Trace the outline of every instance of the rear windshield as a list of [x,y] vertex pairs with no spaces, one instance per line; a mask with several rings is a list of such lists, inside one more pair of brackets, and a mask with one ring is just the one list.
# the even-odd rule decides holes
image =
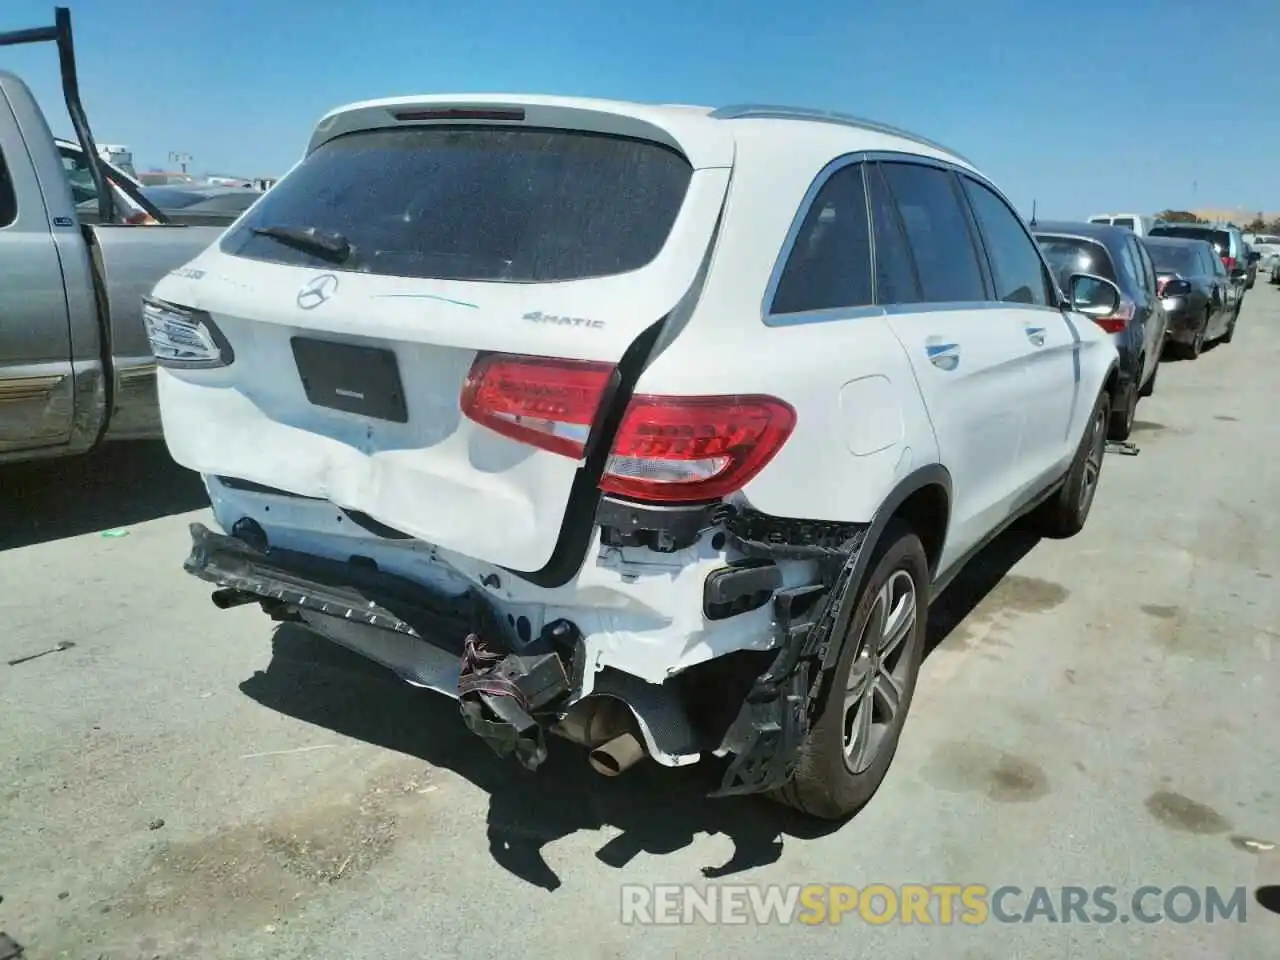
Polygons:
[[1194,246],[1155,244],[1147,244],[1154,265],[1159,273],[1176,273],[1186,276],[1200,275],[1203,269],[1198,254],[1198,248]]
[[1215,230],[1206,227],[1162,225],[1154,228],[1151,232],[1152,236],[1165,236],[1189,239],[1204,240],[1214,245],[1220,255],[1228,255],[1230,248],[1230,235],[1227,231]]
[[[659,254],[679,212],[692,175],[691,165],[678,153],[654,142],[563,130],[426,126],[363,131],[342,136],[322,145],[276,186],[220,243],[225,253],[257,260],[400,277],[515,282],[552,282],[620,274],[644,267]],[[351,254],[340,264],[252,230],[265,227],[308,228],[339,234],[351,246]]]
[[1135,228],[1135,222],[1133,218],[1118,217],[1112,220],[1112,224],[1115,226],[1127,228],[1131,230]]
[[1037,240],[1049,264],[1056,274],[1060,286],[1066,290],[1068,278],[1073,274],[1082,273],[1095,275],[1118,283],[1110,255],[1100,243],[1080,238],[1038,235]]

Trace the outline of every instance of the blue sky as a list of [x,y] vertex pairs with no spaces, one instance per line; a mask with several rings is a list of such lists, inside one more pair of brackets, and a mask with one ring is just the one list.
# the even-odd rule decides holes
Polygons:
[[[745,102],[784,103],[847,111],[916,130],[969,156],[1029,215],[1033,198],[1041,217],[1073,217],[1101,211],[1206,206],[1280,210],[1280,0],[1071,0],[882,0],[876,4],[834,0],[649,0],[643,3],[494,0],[469,4],[399,0],[227,0],[173,4],[135,0],[70,0],[85,102],[97,140],[131,145],[139,169],[166,164],[170,150],[193,155],[193,169],[253,176],[282,174],[300,155],[315,119],[335,105],[371,97],[445,91],[536,92],[717,105]],[[0,68],[16,71],[33,86],[60,133],[67,131],[53,48],[0,48]],[[52,1],[6,0],[0,11],[0,30],[52,23]],[[1161,68],[1162,53],[1177,67]]]

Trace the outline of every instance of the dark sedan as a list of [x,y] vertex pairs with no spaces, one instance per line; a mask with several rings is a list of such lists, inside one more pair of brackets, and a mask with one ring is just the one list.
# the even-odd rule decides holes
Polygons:
[[1188,359],[1197,359],[1206,343],[1216,341],[1229,342],[1233,336],[1237,311],[1228,308],[1228,285],[1232,282],[1214,249],[1207,241],[1158,237],[1148,237],[1143,240],[1157,269],[1158,288],[1168,319],[1167,342],[1174,352]]
[[1103,224],[1041,221],[1031,223],[1033,233],[1049,265],[1055,270],[1060,288],[1066,289],[1072,273],[1094,274],[1116,285],[1122,293],[1122,303],[1113,315],[1093,318],[1093,322],[1111,334],[1120,356],[1120,377],[1112,401],[1113,414],[1107,438],[1123,442],[1131,433],[1139,398],[1150,395],[1155,386],[1159,360],[1163,349],[1167,318],[1157,290],[1156,269],[1138,236],[1127,228]]

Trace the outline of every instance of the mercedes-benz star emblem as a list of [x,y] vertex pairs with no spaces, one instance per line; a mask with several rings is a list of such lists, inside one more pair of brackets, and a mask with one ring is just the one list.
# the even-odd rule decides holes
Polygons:
[[323,274],[313,279],[303,286],[297,294],[296,302],[300,309],[309,310],[315,308],[332,298],[338,286],[338,278],[332,274]]

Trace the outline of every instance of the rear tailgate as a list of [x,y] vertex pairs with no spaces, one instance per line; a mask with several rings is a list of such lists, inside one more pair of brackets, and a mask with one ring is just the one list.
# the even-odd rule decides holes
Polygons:
[[[217,248],[156,288],[156,299],[194,310],[222,336],[232,363],[211,369],[165,368],[159,381],[168,448],[179,463],[205,474],[229,476],[334,503],[434,545],[519,571],[538,571],[552,558],[582,463],[583,443],[612,367],[644,332],[663,320],[693,290],[715,230],[732,166],[732,139],[712,120],[669,123],[639,107],[634,115],[572,109],[557,101],[542,109],[536,131],[516,124],[403,124],[350,132],[322,145],[266,195]],[[471,398],[488,413],[464,415],[462,396],[477,357],[486,352],[602,364],[597,368],[490,366],[488,380],[471,384]],[[312,227],[341,234],[354,250],[341,264],[251,228]],[[354,122],[340,117],[325,123],[349,132]],[[510,414],[537,412],[532,428]]]

